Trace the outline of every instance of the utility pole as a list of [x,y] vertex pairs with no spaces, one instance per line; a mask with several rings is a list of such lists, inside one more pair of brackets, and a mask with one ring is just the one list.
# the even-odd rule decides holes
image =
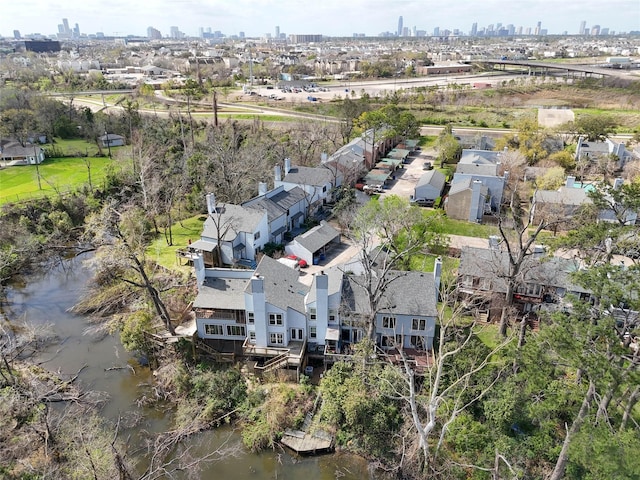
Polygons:
[[112,157],[110,145],[111,142],[109,138],[109,135],[105,129],[105,140],[107,144],[108,148],[108,155],[110,159]]
[[34,159],[36,167],[37,178],[38,182],[38,190],[42,190],[41,182],[41,178],[39,170],[39,159],[37,154],[35,142],[33,145],[34,155]]

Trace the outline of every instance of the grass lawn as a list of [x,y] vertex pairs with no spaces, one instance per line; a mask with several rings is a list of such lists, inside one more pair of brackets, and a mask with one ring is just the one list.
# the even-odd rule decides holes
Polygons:
[[184,220],[173,225],[172,231],[173,245],[168,246],[164,235],[160,234],[148,248],[147,253],[150,258],[160,265],[168,269],[186,273],[191,272],[191,267],[185,264],[185,260],[176,258],[176,251],[187,247],[189,240],[194,241],[199,239],[203,226],[206,215],[199,215]]
[[[498,233],[497,227],[458,220],[453,219],[443,216],[442,221],[442,233],[452,235],[456,235],[481,238],[487,238]],[[433,210],[426,210],[424,215],[436,215],[442,212],[441,211]]]
[[61,156],[73,156],[75,157],[88,154],[91,156],[95,156],[99,154],[99,150],[96,144],[82,139],[62,139],[56,138],[54,143],[45,145],[42,147],[47,151],[56,151],[57,154]]
[[499,326],[496,324],[483,324],[476,326],[475,334],[487,347],[491,349],[495,349],[503,340],[499,332]]
[[[426,255],[418,254],[411,257],[410,266],[410,270],[415,271],[433,272],[436,255]],[[458,269],[459,263],[459,259],[450,257],[442,256],[443,264],[443,272],[450,272]]]
[[[90,162],[92,184],[94,188],[101,188],[101,181],[105,178],[107,169],[113,166],[119,169],[119,164],[108,158],[102,157],[90,158],[47,158],[38,168],[34,165],[8,167],[0,170],[0,204],[42,197],[71,191],[88,183],[88,171],[86,161]],[[40,189],[38,185],[38,169],[40,173]]]

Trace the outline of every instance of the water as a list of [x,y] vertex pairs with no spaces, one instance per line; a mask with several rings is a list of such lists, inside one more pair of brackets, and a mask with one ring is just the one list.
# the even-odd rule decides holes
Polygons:
[[[0,306],[0,317],[4,316],[10,322],[24,322],[35,325],[51,325],[55,339],[38,353],[35,360],[48,370],[73,375],[82,368],[78,379],[85,388],[104,392],[107,399],[101,411],[105,418],[114,421],[120,416],[127,418],[142,417],[142,422],[124,433],[136,439],[142,430],[157,432],[170,427],[170,418],[160,409],[140,408],[136,400],[146,392],[153,380],[149,369],[140,365],[132,355],[123,348],[117,336],[90,333],[88,317],[69,313],[68,309],[87,293],[85,287],[92,275],[84,266],[81,259],[73,259],[44,274],[31,277],[23,284],[14,284],[6,290],[6,302]],[[242,447],[240,434],[229,426],[195,435],[183,448],[189,448],[189,453],[195,457],[203,457],[221,449],[225,453],[220,456],[214,455],[211,462],[202,466],[200,478],[251,480],[273,479],[292,480],[326,480],[340,478],[346,480],[370,478],[366,461],[357,456],[338,453],[312,457],[296,456],[281,448],[255,454]],[[126,367],[121,369],[106,370],[114,367]]]

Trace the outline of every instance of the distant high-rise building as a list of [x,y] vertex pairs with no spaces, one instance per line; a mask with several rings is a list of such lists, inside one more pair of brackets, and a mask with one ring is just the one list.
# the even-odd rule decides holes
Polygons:
[[280,38],[280,28],[281,27],[277,26],[275,28],[275,38],[278,39]]
[[523,33],[523,27],[521,26],[519,26],[516,31],[516,35],[521,36]]
[[198,32],[199,39],[200,38],[204,38],[204,27],[199,27]]
[[591,28],[590,34],[593,36],[598,36],[600,33],[600,25],[593,25]]
[[178,39],[182,38],[183,35],[181,31],[180,33],[179,27],[175,26],[171,26],[170,29],[170,38],[174,39]]
[[78,38],[80,37],[80,33],[79,24],[77,23],[75,23],[75,25],[73,29],[73,36],[74,38]]
[[67,18],[63,18],[62,21],[63,19],[64,32],[62,33],[70,34],[71,30],[70,31],[69,23]]
[[17,40],[21,39],[21,35],[19,30],[14,30],[13,33],[14,39],[19,39]]
[[600,32],[600,35],[609,35],[609,28],[607,27],[603,27]]
[[397,32],[397,36],[401,36],[403,31],[403,16],[399,16],[398,23]]
[[472,27],[470,33],[471,36],[476,36],[478,32],[478,29],[477,22],[474,22],[472,25]]
[[437,36],[436,37],[440,35],[440,31],[439,27],[434,27],[433,34],[433,36]]
[[154,40],[161,39],[162,37],[161,32],[150,25],[147,29],[147,37],[150,39]]
[[541,23],[542,22],[538,21],[534,32],[534,35],[541,35]]
[[586,30],[586,21],[584,20],[580,22],[580,25],[578,34],[580,35],[584,35]]
[[244,39],[245,37],[245,33],[244,31],[240,31],[238,36],[240,37],[238,38]]

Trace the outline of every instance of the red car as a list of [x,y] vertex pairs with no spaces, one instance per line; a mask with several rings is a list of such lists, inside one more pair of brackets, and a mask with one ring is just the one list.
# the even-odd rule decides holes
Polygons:
[[297,261],[300,268],[307,268],[308,266],[308,262],[305,260],[300,258],[295,255],[291,254],[292,255],[288,255],[287,258]]

